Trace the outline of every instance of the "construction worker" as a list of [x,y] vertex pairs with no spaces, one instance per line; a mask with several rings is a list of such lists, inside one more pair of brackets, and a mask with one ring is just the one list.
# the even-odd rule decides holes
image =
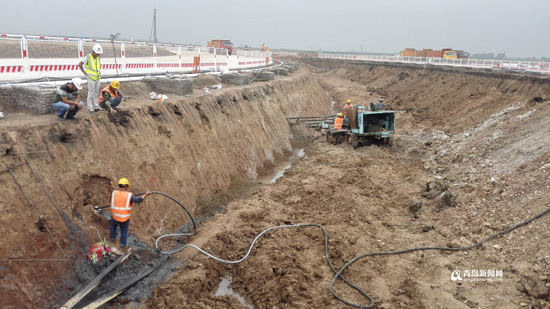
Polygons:
[[352,104],[351,106],[351,101],[348,99],[345,104],[343,110],[343,114],[347,121],[348,114],[347,116],[348,113],[348,110],[352,107],[354,106]]
[[61,86],[56,92],[54,99],[53,108],[57,113],[58,119],[62,121],[66,119],[75,119],[76,114],[83,106],[83,102],[80,101],[80,97],[79,92],[82,88],[82,81],[80,78],[76,77],[69,82]]
[[101,67],[100,60],[100,56],[103,52],[101,45],[95,44],[92,49],[92,53],[85,56],[78,65],[83,74],[87,76],[88,90],[87,105],[90,113],[99,111],[99,107],[98,100],[100,85],[100,71]]
[[112,110],[117,108],[121,101],[126,99],[126,98],[119,89],[120,89],[120,82],[117,80],[113,80],[109,85],[102,89],[99,95],[98,99],[100,107],[111,112]]
[[110,238],[111,242],[116,242],[116,231],[118,226],[120,225],[120,248],[125,249],[127,245],[127,239],[129,227],[129,223],[134,203],[141,203],[150,193],[148,190],[142,197],[138,197],[129,192],[130,182],[125,178],[121,178],[118,183],[119,189],[112,192],[110,205],[111,207],[112,217],[110,221]]
[[342,113],[338,113],[337,116],[334,121],[334,129],[337,130],[342,130],[343,126],[344,118]]
[[351,101],[352,100],[348,99],[344,107],[344,110],[348,108],[350,108],[354,105],[351,105]]

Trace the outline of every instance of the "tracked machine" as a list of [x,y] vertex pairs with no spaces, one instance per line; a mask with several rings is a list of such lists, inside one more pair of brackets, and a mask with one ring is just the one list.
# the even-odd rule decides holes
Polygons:
[[387,145],[391,143],[390,137],[395,131],[395,111],[384,110],[385,105],[381,99],[379,103],[371,103],[368,110],[365,106],[353,106],[344,110],[345,118],[344,124],[341,130],[334,128],[334,122],[335,116],[292,117],[287,119],[291,125],[304,124],[309,128],[313,128],[326,136],[327,141],[333,144],[337,144],[346,143],[355,148],[361,145],[370,145],[376,143]]

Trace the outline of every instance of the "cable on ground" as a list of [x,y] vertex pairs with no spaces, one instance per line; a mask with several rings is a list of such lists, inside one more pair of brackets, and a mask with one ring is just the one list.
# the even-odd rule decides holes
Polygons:
[[[181,251],[186,248],[191,247],[206,255],[211,258],[220,262],[234,264],[242,262],[247,258],[258,239],[264,234],[275,229],[295,227],[317,227],[321,229],[324,235],[325,245],[325,257],[329,266],[335,274],[328,287],[329,290],[334,297],[345,304],[351,306],[358,308],[373,308],[375,305],[374,299],[367,293],[343,276],[343,272],[354,263],[361,259],[372,256],[386,255],[396,255],[418,251],[438,250],[439,251],[466,251],[477,247],[497,237],[501,236],[530,223],[542,217],[550,212],[550,207],[544,211],[533,217],[520,223],[492,235],[475,244],[465,247],[458,248],[438,247],[422,247],[390,252],[371,252],[357,256],[348,262],[338,270],[333,266],[328,253],[328,235],[324,227],[318,224],[300,224],[275,226],[267,229],[258,234],[252,242],[247,252],[241,259],[235,260],[225,260],[215,256],[192,244],[189,244],[177,249],[170,251],[160,251],[165,254],[172,254]],[[370,305],[364,305],[353,303],[342,298],[333,289],[333,285],[339,277],[343,281],[370,301]],[[178,236],[182,235],[187,236],[190,234],[171,234],[160,237],[168,237],[174,235]]]

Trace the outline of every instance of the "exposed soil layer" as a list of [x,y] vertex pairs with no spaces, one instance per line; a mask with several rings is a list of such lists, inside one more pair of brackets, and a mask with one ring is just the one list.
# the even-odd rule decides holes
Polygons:
[[[80,121],[18,127],[14,123],[0,135],[2,158],[23,183],[33,183],[24,159],[15,153],[47,151],[26,155],[67,219],[76,227],[72,247],[79,241],[89,245],[98,240],[96,232],[86,227],[95,225],[105,236],[107,221],[93,214],[86,205],[105,205],[117,178],[129,177],[134,192],[162,191],[182,201],[199,220],[198,234],[184,240],[225,259],[241,259],[256,235],[266,228],[282,224],[314,223],[323,225],[329,234],[329,257],[337,268],[360,254],[378,251],[394,251],[416,247],[460,247],[470,245],[546,209],[550,185],[549,124],[550,85],[547,78],[431,68],[303,59],[304,67],[288,78],[184,98],[175,98],[160,104],[138,99],[115,116],[104,113],[84,115]],[[549,301],[550,245],[547,216],[468,252],[421,251],[400,255],[360,259],[343,273],[347,278],[372,295],[378,308],[548,308]],[[322,232],[314,227],[273,230],[260,238],[248,259],[238,264],[225,264],[212,260],[190,248],[169,257],[169,267],[110,303],[117,308],[129,302],[151,308],[244,308],[235,296],[214,296],[222,277],[231,277],[231,288],[256,308],[345,308],[327,289],[333,273],[326,264]],[[347,98],[357,105],[366,105],[382,97],[398,113],[392,145],[354,148],[344,145],[333,146],[301,126],[289,128],[285,117],[325,115],[342,106]],[[66,264],[0,263],[0,307],[45,307],[58,305],[79,287]],[[9,237],[0,250],[0,258],[51,258],[60,256],[8,172],[1,172],[0,231]],[[139,263],[130,264],[129,274],[158,260],[149,249],[157,236],[175,231],[188,222],[182,210],[154,195],[132,215],[130,245],[142,250]],[[306,155],[297,161],[276,183],[259,187],[249,182],[270,170],[296,147],[305,148]],[[369,304],[368,300],[339,281],[334,288],[341,297],[353,303]],[[48,226],[60,233],[64,225],[53,212],[44,215]],[[137,98],[146,96],[148,90],[137,84],[128,87]],[[465,272],[502,281],[467,280]],[[459,269],[463,280],[452,281],[451,274]],[[38,196],[39,188],[30,184],[31,196]],[[80,256],[72,260],[78,269],[87,267],[78,263]],[[151,293],[148,288],[163,282]],[[5,295],[18,295],[7,302]]]
[[[293,77],[239,88],[225,87],[207,94],[199,91],[194,96],[182,97],[167,93],[170,99],[162,103],[148,99],[149,90],[141,83],[123,83],[122,89],[132,100],[124,103],[116,114],[79,112],[75,121],[57,121],[55,115],[31,115],[23,112],[18,120],[9,114],[1,122],[0,148],[3,162],[7,164],[46,224],[41,223],[7,169],[0,172],[1,192],[1,231],[11,238],[4,240],[0,255],[0,259],[41,259],[64,258],[44,226],[49,228],[61,247],[71,258],[75,270],[85,283],[95,275],[83,256],[83,250],[99,240],[96,231],[89,226],[97,228],[103,238],[107,237],[108,223],[104,218],[94,215],[91,205],[106,206],[117,179],[127,176],[135,193],[151,190],[166,193],[180,201],[197,217],[204,217],[220,211],[227,199],[240,194],[232,194],[230,190],[239,190],[276,163],[292,150],[293,139],[285,117],[311,111],[315,113],[328,113],[329,105],[323,91],[310,75],[297,73]],[[71,267],[66,262],[28,262],[3,263],[0,271],[2,296],[0,306],[45,307],[58,304],[81,287]],[[152,196],[132,214],[130,246],[139,246],[138,240],[151,247],[158,236],[176,231],[188,222],[187,215],[173,202],[160,196]],[[74,232],[68,234],[69,230],[25,162],[26,157]]]
[[[311,60],[308,66],[331,98],[341,107],[348,97],[355,104],[370,103],[381,97],[398,112],[396,135],[391,147],[372,146],[355,149],[344,145],[332,146],[320,138],[305,150],[307,155],[296,163],[277,183],[263,187],[249,198],[229,204],[225,213],[205,222],[191,242],[223,258],[236,260],[243,256],[255,235],[272,226],[293,223],[317,223],[325,226],[330,236],[329,255],[336,267],[365,252],[393,251],[417,247],[460,247],[472,244],[543,211],[547,206],[545,198],[549,191],[547,125],[550,87],[547,79],[507,75],[477,74],[410,67],[396,68],[364,64]],[[549,241],[548,216],[468,252],[447,253],[436,251],[422,251],[395,256],[361,259],[345,272],[346,277],[373,296],[379,308],[516,308],[522,306],[548,308]],[[180,254],[187,262],[171,280],[157,288],[147,306],[159,307],[238,308],[243,307],[234,296],[215,297],[214,292],[223,277],[232,277],[231,288],[256,308],[339,308],[345,306],[328,292],[327,287],[333,275],[324,259],[322,233],[315,227],[274,230],[262,237],[249,258],[240,264],[232,265],[219,263],[189,249]],[[370,304],[364,297],[340,283],[334,286],[339,295],[352,303]],[[466,281],[465,270],[494,280],[502,272],[501,281]],[[459,269],[464,280],[453,281],[450,274]]]

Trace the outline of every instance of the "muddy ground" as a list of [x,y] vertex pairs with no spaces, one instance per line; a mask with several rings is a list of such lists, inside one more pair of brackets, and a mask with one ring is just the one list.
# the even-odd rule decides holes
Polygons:
[[[279,225],[313,223],[325,226],[329,239],[328,257],[337,269],[363,253],[395,251],[418,247],[464,247],[478,242],[506,228],[521,222],[546,209],[550,183],[549,124],[550,87],[548,78],[542,77],[417,67],[408,67],[303,59],[301,73],[315,79],[338,109],[349,98],[355,105],[366,105],[382,97],[397,114],[396,129],[391,146],[373,145],[354,149],[346,145],[332,145],[318,134],[293,128],[293,149],[304,148],[306,155],[295,162],[276,183],[259,186],[244,177],[224,190],[200,195],[192,212],[199,218],[198,234],[184,240],[224,259],[237,260],[246,254],[254,237],[265,229]],[[549,308],[550,240],[549,217],[545,216],[523,227],[471,250],[458,252],[424,251],[361,259],[344,271],[345,277],[372,296],[378,308]],[[109,304],[113,308],[245,308],[235,296],[214,296],[222,278],[231,278],[230,288],[254,308],[348,308],[330,293],[328,286],[334,274],[325,260],[323,233],[317,227],[294,227],[271,231],[261,237],[248,258],[240,264],[226,264],[210,259],[190,247],[169,257],[169,269],[139,284]],[[369,300],[338,280],[333,288],[347,302],[368,305]],[[275,166],[279,159],[258,169],[263,175]],[[316,115],[305,111],[285,113],[288,117]],[[452,281],[452,273],[460,270],[461,280]],[[150,246],[152,240],[136,232]],[[151,261],[138,255],[145,265]],[[146,93],[136,87],[136,95]]]
[[[337,269],[356,256],[369,252],[401,250],[418,247],[462,247],[470,245],[545,210],[549,184],[548,124],[550,87],[548,79],[421,69],[397,68],[309,60],[309,69],[339,107],[349,98],[354,104],[370,103],[381,97],[399,113],[392,147],[371,146],[354,149],[345,145],[333,146],[318,136],[306,149],[306,156],[298,161],[277,183],[263,187],[250,197],[231,203],[225,213],[205,222],[191,242],[225,259],[238,259],[246,253],[253,238],[264,229],[283,224],[314,223],[324,225],[329,235],[329,255]],[[372,295],[378,308],[548,308],[549,265],[548,216],[472,250],[461,252],[419,251],[401,255],[361,259],[344,272],[347,278]],[[231,288],[255,308],[340,308],[346,306],[331,295],[327,288],[333,275],[324,258],[323,236],[319,228],[307,227],[273,231],[262,237],[249,258],[240,264],[232,265],[220,263],[190,249],[178,254],[185,262],[169,282],[162,284],[147,303],[149,307],[243,308],[234,296],[215,297],[215,292],[221,278],[232,278]],[[368,300],[340,282],[336,284],[335,291],[349,302],[368,306]],[[460,270],[462,280],[453,281],[451,276],[454,270]],[[465,276],[465,272],[478,274],[477,278]]]

